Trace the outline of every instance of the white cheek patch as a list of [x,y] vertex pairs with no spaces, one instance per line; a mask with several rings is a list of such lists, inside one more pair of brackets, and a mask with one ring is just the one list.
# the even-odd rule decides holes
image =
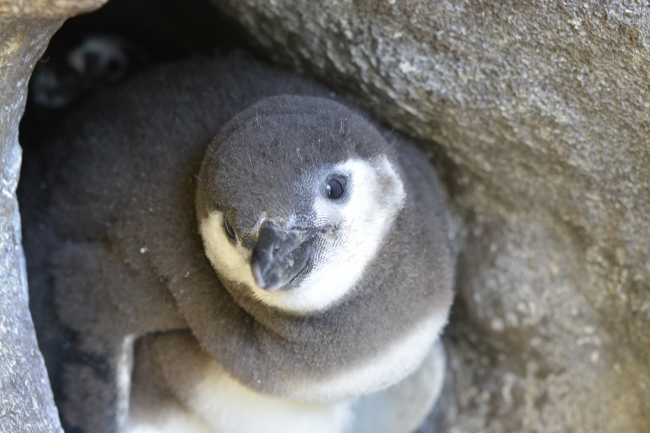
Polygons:
[[333,173],[347,174],[346,201],[331,200],[318,193],[314,206],[317,220],[337,224],[339,228],[335,236],[326,241],[326,249],[322,251],[312,269],[297,289],[290,292],[264,292],[258,294],[259,298],[268,304],[287,310],[300,313],[306,313],[324,310],[345,296],[360,280],[366,267],[376,255],[398,212],[403,206],[405,195],[403,184],[396,171],[386,157],[382,156],[371,162],[359,159],[350,160],[334,168]]
[[[403,207],[405,196],[403,184],[396,170],[384,155],[372,161],[357,159],[349,160],[333,169],[332,173],[343,174],[348,177],[345,200],[331,200],[316,191],[314,207],[317,221],[338,226],[335,236],[325,239],[325,247],[318,256],[318,260],[312,264],[312,269],[297,288],[270,292],[259,287],[255,282],[249,263],[251,253],[239,245],[233,246],[228,240],[223,229],[223,215],[215,210],[202,222],[200,228],[208,258],[220,275],[232,281],[243,283],[250,288],[255,296],[266,304],[287,311],[304,314],[324,310],[342,298],[359,282],[368,263],[375,257],[399,210]],[[313,185],[316,189],[322,185]]]
[[200,230],[203,240],[206,254],[213,266],[219,274],[229,280],[243,283],[249,287],[257,287],[250,266],[250,252],[242,246],[239,241],[233,246],[228,239],[223,228],[223,214],[216,211],[211,211],[207,219],[200,222]]

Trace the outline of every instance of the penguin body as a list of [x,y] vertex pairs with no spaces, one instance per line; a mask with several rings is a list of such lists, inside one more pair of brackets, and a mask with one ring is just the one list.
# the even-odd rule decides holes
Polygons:
[[400,426],[386,432],[405,433],[422,420],[435,400],[444,370],[444,356],[435,344],[445,324],[452,299],[453,259],[447,242],[443,202],[437,180],[425,157],[411,144],[397,136],[388,142],[376,126],[352,109],[333,101],[327,88],[237,53],[220,59],[195,59],[158,68],[133,79],[112,94],[100,93],[66,126],[70,134],[52,143],[60,155],[47,174],[49,201],[33,212],[47,228],[48,237],[27,236],[26,249],[42,260],[33,290],[51,291],[53,302],[43,302],[41,308],[52,306],[59,331],[39,330],[52,349],[44,351],[65,427],[89,432],[208,431],[229,433],[310,431],[327,433],[360,432],[381,414],[368,408],[391,405],[423,376],[432,380],[418,409]]

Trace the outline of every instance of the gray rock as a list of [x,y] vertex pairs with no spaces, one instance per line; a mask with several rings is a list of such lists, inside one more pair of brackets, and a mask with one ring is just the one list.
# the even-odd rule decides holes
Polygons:
[[271,0],[213,0],[217,6],[242,22],[264,51],[275,60],[320,78],[394,127],[424,140],[444,174],[456,228],[453,239],[459,250],[458,297],[447,338],[455,384],[444,415],[447,432],[650,432],[650,36],[650,6],[647,1],[569,2],[545,0],[532,3],[410,0]]
[[0,131],[0,358],[0,432],[62,432],[42,356],[38,349],[34,328],[28,307],[28,295],[24,258],[21,243],[20,218],[15,193],[21,163],[21,151],[18,141],[18,125],[24,108],[29,76],[36,62],[44,50],[49,39],[67,17],[100,5],[103,1],[91,0],[72,0],[52,2],[45,0],[27,0],[20,2],[9,0],[0,0]]

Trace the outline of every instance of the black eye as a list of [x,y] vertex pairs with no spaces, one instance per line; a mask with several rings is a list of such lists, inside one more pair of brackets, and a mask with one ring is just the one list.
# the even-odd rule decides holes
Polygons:
[[224,218],[224,225],[226,233],[227,234],[229,238],[234,240],[236,238],[236,234],[234,229],[230,224],[226,218]]
[[337,199],[341,197],[344,193],[344,186],[342,181],[336,178],[331,178],[328,182],[326,186],[326,190],[328,198],[333,199]]

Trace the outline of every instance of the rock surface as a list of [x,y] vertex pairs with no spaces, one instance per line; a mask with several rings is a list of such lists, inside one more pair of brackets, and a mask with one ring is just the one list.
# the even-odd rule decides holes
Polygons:
[[333,0],[325,3],[308,0],[213,0],[217,6],[243,23],[265,53],[281,63],[321,78],[395,128],[439,145],[427,144],[444,174],[456,229],[454,241],[459,249],[458,300],[446,337],[455,384],[448,400],[445,432],[650,432],[650,30],[650,5],[647,1],[569,2],[545,0],[531,3],[435,0]]
[[21,242],[20,219],[15,193],[20,170],[21,152],[18,142],[18,125],[24,109],[29,77],[36,62],[40,57],[53,33],[59,28],[65,18],[101,6],[103,0],[27,0],[20,2],[9,0],[0,0],[0,173],[1,178],[0,211],[0,432],[59,432],[61,428],[42,357],[38,349],[34,328],[28,307],[27,283]]

